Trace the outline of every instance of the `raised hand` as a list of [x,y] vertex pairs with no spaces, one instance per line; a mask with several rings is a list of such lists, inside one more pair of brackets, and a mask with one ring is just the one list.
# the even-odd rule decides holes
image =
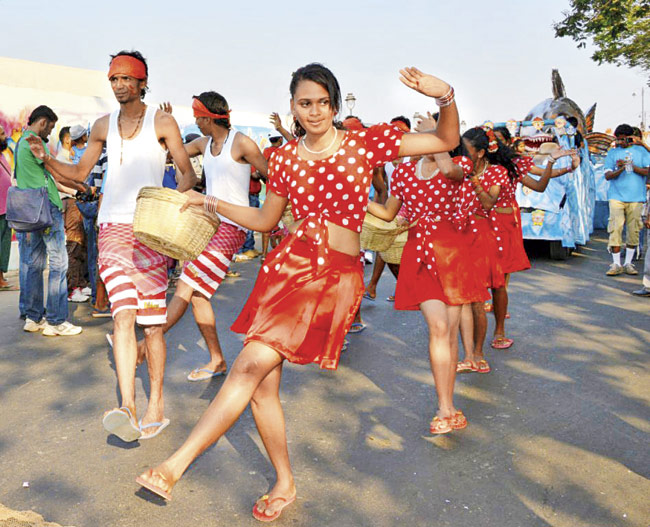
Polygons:
[[168,102],[164,102],[159,105],[160,110],[161,110],[166,113],[171,114],[172,114],[172,107],[171,103],[167,101]]
[[418,113],[416,115],[419,119],[414,129],[418,132],[429,132],[435,129],[437,125],[437,121],[433,117],[431,113],[427,111],[427,116],[425,117]]
[[41,160],[46,160],[47,154],[43,145],[41,138],[34,135],[28,135],[26,139],[34,156]]
[[438,98],[442,97],[448,93],[451,85],[432,75],[426,74],[414,67],[406,67],[400,70],[400,81],[408,87],[425,95],[431,97]]
[[271,123],[277,131],[283,127],[282,124],[279,114],[276,112],[272,112],[269,118],[269,119]]

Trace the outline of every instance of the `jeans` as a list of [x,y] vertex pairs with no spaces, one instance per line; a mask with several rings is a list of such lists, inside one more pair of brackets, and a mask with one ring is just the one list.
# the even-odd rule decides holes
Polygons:
[[11,238],[12,232],[8,225],[6,218],[6,214],[2,214],[0,217],[0,272],[5,273],[8,271],[8,266],[10,257],[11,243]]
[[87,249],[87,260],[88,272],[92,293],[92,305],[96,303],[97,271],[97,260],[98,256],[97,235],[95,228],[95,218],[86,218],[84,215],[83,220],[84,231],[86,235]]
[[21,289],[19,307],[21,314],[37,322],[42,319],[44,311],[44,289],[43,272],[49,259],[49,269],[47,289],[47,302],[45,306],[45,318],[50,325],[58,325],[64,322],[68,316],[67,284],[66,275],[68,264],[65,242],[63,214],[57,207],[49,203],[54,224],[48,229],[30,232],[17,233],[20,250],[20,285]]
[[[239,252],[240,254],[247,251],[255,249],[254,231],[248,231],[246,239],[242,247]],[[260,204],[259,195],[255,195],[249,194],[249,206],[252,207],[259,208]]]

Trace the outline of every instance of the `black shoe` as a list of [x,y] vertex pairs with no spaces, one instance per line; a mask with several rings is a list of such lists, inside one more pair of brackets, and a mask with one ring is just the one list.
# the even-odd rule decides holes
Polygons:
[[644,288],[637,290],[630,293],[636,296],[646,297],[650,297],[650,289]]

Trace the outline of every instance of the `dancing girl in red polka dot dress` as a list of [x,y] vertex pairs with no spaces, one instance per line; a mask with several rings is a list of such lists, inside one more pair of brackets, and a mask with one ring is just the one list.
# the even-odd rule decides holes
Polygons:
[[418,134],[406,134],[388,125],[377,125],[361,131],[340,131],[332,124],[341,106],[340,88],[331,71],[319,64],[311,64],[297,70],[293,75],[290,87],[292,112],[295,117],[297,138],[273,154],[269,161],[269,189],[262,209],[240,206],[188,191],[188,203],[222,215],[251,230],[266,232],[276,226],[289,200],[296,220],[288,237],[267,256],[246,306],[233,326],[233,330],[246,333],[245,343],[223,385],[183,445],[163,463],[141,475],[137,482],[169,500],[172,488],[190,464],[232,426],[249,403],[259,432],[277,475],[275,486],[253,506],[253,517],[263,521],[273,521],[297,496],[289,459],[283,411],[278,396],[284,360],[299,363],[317,362],[322,368],[337,368],[342,342],[359,305],[364,288],[360,255],[359,234],[366,209],[373,168],[396,157],[449,151],[458,144],[458,115],[451,87],[443,81],[413,68],[401,69],[401,81],[407,86],[444,104],[437,129]]
[[[457,359],[457,347],[451,345],[458,332],[462,305],[484,301],[488,294],[474,259],[469,257],[468,250],[472,242],[472,235],[459,230],[453,221],[457,196],[463,180],[472,170],[472,162],[466,157],[450,158],[448,153],[425,156],[418,161],[399,164],[391,179],[391,194],[385,205],[370,202],[368,212],[387,221],[392,220],[401,208],[405,208],[409,223],[418,222],[409,231],[409,237],[403,251],[395,298],[395,308],[402,310],[420,310],[429,328],[429,356],[438,399],[438,409],[430,425],[430,433],[441,434],[467,427],[467,418],[454,406],[453,397]],[[435,128],[435,122],[430,116],[418,124],[417,130]]]

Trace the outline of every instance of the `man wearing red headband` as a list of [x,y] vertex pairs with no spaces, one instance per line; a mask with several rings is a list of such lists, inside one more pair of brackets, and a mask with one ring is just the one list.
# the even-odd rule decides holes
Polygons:
[[[265,177],[267,173],[267,163],[258,146],[253,140],[231,128],[228,103],[225,98],[216,92],[209,91],[194,97],[192,105],[196,123],[203,135],[184,146],[190,157],[203,155],[203,169],[206,179],[206,192],[208,199],[213,197],[244,206],[249,206],[249,188],[251,176],[251,165]],[[225,276],[231,261],[246,239],[247,230],[227,218],[220,217],[221,222],[217,231],[202,253],[193,261],[185,263],[174,296],[170,302],[167,321],[162,329],[166,332],[179,321],[191,303],[195,319],[204,338],[210,355],[210,361],[192,370],[187,377],[190,382],[207,380],[226,373],[226,364],[217,335],[215,315],[210,301]],[[144,356],[149,341],[139,341],[140,358]]]
[[[145,104],[143,100],[147,88],[148,70],[146,60],[138,51],[122,51],[112,57],[108,77],[115,96],[120,106],[118,110],[97,120],[92,127],[86,150],[76,166],[58,162],[46,152],[39,141],[29,141],[34,155],[43,160],[46,169],[63,180],[84,181],[106,147],[108,164],[102,204],[98,215],[99,233],[99,271],[108,291],[114,323],[113,349],[122,407],[106,412],[103,420],[104,428],[124,441],[152,438],[170,423],[164,418],[163,385],[166,351],[162,327],[166,320],[165,296],[167,287],[166,258],[135,240],[133,233],[133,219],[138,191],[145,186],[162,186],[167,150],[171,155],[180,172],[178,190],[182,192],[191,188],[197,179],[183,144],[179,128],[173,116]],[[144,326],[150,382],[150,396],[147,411],[139,422],[136,417],[135,394],[135,372],[137,356],[135,322]]]

